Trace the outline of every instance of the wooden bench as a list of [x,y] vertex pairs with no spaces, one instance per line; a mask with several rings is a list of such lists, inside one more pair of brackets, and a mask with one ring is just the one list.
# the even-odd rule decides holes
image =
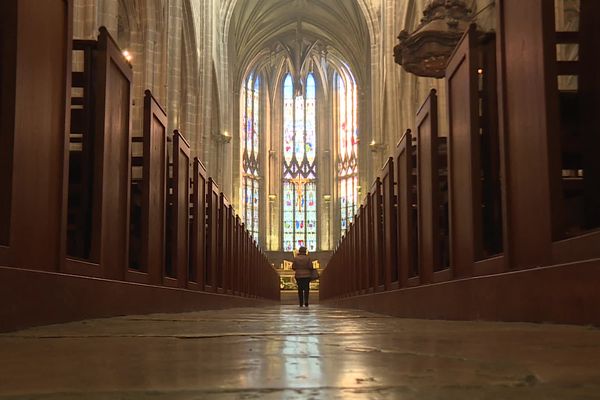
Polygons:
[[[143,138],[132,138],[132,143],[141,142],[143,148],[141,156],[132,154],[132,183],[130,243],[130,259],[128,279],[144,283],[157,284],[162,284],[163,265],[165,261],[165,246],[167,191],[167,143],[168,139],[167,128],[167,117],[164,110],[149,90],[145,90],[144,102]],[[134,168],[142,168],[140,179],[133,172]]]
[[[581,0],[579,29],[575,31],[561,31],[559,26],[555,33],[557,82],[560,136],[561,204],[562,208],[557,216],[558,232],[559,238],[573,237],[600,227],[600,164],[596,152],[600,144],[598,124],[600,123],[598,101],[600,101],[600,84],[597,74],[600,64],[597,54],[597,42],[600,38],[597,25],[600,21],[598,14],[600,10],[596,1]],[[570,49],[574,50],[573,57],[558,57],[564,53]],[[560,86],[563,81],[571,84]]]
[[65,245],[63,231],[63,213],[66,147],[66,136],[68,132],[68,114],[70,99],[72,28],[72,15],[73,5],[71,0],[46,2],[3,0],[0,4],[0,218],[0,265],[51,271],[57,271],[62,262]]
[[209,178],[207,185],[207,226],[206,249],[206,267],[205,286],[208,291],[217,292],[219,278],[218,277],[218,244],[219,238],[218,233],[219,211],[219,190],[217,185],[212,178]]
[[177,129],[173,134],[172,159],[172,177],[169,181],[169,188],[167,220],[167,252],[163,282],[165,285],[183,288],[187,286],[190,256],[189,249],[190,194],[190,148],[189,144]]
[[397,261],[398,254],[397,241],[397,199],[395,193],[395,180],[394,157],[389,157],[382,169],[382,176],[381,180],[382,190],[383,228],[384,284],[386,290],[390,290],[394,282],[397,289],[398,276]]
[[[129,264],[129,243],[131,140],[131,109],[132,69],[114,40],[105,28],[101,27],[97,41],[75,41],[75,47],[83,52],[83,70],[75,73],[73,79],[73,91],[82,95],[75,98],[72,104],[74,119],[69,140],[70,147],[69,168],[68,213],[70,220],[67,231],[69,255],[64,267],[65,272],[82,274],[122,280]],[[80,235],[85,239],[79,240]]]
[[192,217],[190,235],[190,249],[191,253],[189,278],[188,286],[204,290],[206,273],[206,261],[207,210],[207,176],[206,169],[198,158],[194,158],[193,164],[192,205]]
[[377,177],[371,188],[367,201],[367,208],[369,215],[369,232],[368,230],[370,248],[369,263],[372,267],[370,276],[371,290],[380,291],[384,289],[385,285],[384,250],[383,228],[384,228],[383,222],[384,218],[382,200],[383,202],[381,179]]
[[399,286],[403,287],[418,284],[419,278],[418,252],[417,245],[418,241],[417,216],[416,181],[415,173],[416,163],[412,134],[408,129],[399,142],[397,146],[394,158],[395,162],[396,195],[397,199],[397,226],[398,232],[397,239],[398,243],[397,247],[399,253],[397,266]]
[[497,131],[497,112],[495,103],[490,100],[496,98],[495,59],[495,42],[491,36],[482,37],[472,24],[459,42],[448,62],[446,77],[449,122],[448,143],[449,219],[450,225],[451,267],[456,278],[473,275],[475,262],[487,258],[500,252],[502,248],[502,222],[500,196],[499,163],[499,151]]

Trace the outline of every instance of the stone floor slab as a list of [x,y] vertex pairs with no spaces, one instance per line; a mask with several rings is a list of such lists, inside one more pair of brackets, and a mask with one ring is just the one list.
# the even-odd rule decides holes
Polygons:
[[92,320],[40,327],[0,335],[0,399],[31,399],[40,400],[81,399],[300,399],[600,399],[600,330],[590,327],[543,324],[439,321],[402,319],[353,310],[335,309],[317,305],[307,309],[284,305],[279,307],[235,309],[177,314],[160,314]]

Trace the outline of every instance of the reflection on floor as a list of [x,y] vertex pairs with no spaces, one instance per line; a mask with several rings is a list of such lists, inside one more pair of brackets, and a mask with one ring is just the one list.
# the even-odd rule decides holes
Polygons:
[[176,399],[534,399],[600,399],[600,329],[589,327],[515,323],[461,322],[410,320],[315,305],[307,309],[284,305],[279,307],[209,311],[171,315],[131,316],[48,326],[0,335],[0,399]]

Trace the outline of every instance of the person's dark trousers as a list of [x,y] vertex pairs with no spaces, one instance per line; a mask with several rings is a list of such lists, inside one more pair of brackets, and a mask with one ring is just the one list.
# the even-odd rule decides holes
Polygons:
[[309,294],[309,290],[310,278],[297,278],[298,291],[299,303],[300,306],[308,306]]

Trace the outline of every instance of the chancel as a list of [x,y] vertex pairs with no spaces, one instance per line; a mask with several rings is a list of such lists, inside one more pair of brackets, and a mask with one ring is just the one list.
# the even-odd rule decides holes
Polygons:
[[[593,398],[600,393],[600,161],[600,0],[1,0],[0,13],[0,398],[21,399],[369,398],[410,399],[451,398]],[[305,296],[298,308],[293,263],[298,250],[303,255]]]

